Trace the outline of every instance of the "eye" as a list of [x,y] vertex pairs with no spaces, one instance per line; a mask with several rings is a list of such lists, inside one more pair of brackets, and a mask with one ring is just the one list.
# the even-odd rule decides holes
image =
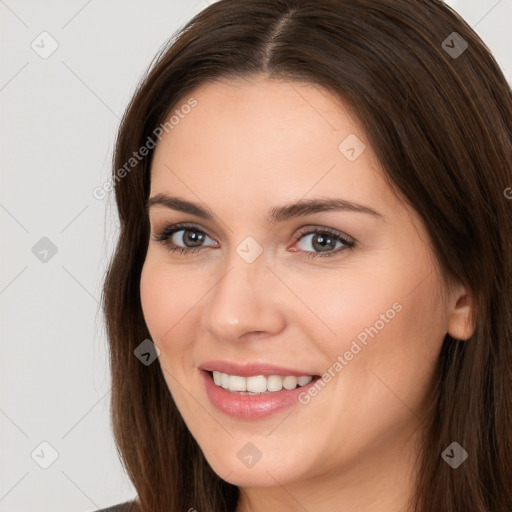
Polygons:
[[[307,230],[307,228],[301,231],[294,237],[296,242],[304,244],[299,251],[293,250],[291,252],[300,252],[305,253],[305,257],[328,257],[336,255],[345,250],[355,247],[356,242],[337,231],[327,228],[320,228]],[[170,252],[189,253],[196,253],[209,246],[202,245],[208,239],[213,242],[209,247],[217,247],[220,245],[208,236],[204,231],[193,225],[187,224],[175,224],[165,228],[161,233],[152,238],[157,242],[162,243],[168,247]],[[313,251],[306,250],[308,245],[312,245]]]
[[154,236],[154,240],[168,246],[170,252],[178,251],[181,253],[197,252],[204,248],[202,244],[206,239],[210,239],[213,243],[214,248],[219,244],[213,240],[203,231],[192,225],[176,224],[167,227],[158,235]]
[[[356,244],[354,240],[350,239],[341,233],[329,228],[321,228],[313,230],[303,230],[296,235],[296,241],[303,244],[301,251],[305,253],[305,257],[331,257],[345,250],[353,248]],[[313,248],[313,251],[308,251],[307,248],[308,245]]]

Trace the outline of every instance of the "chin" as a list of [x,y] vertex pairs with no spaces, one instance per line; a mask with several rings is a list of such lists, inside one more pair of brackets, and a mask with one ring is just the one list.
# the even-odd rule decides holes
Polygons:
[[273,467],[268,468],[261,461],[257,465],[251,468],[246,468],[230,469],[229,464],[223,465],[219,465],[218,468],[212,466],[212,468],[218,476],[230,484],[242,487],[274,487],[278,481],[280,485],[288,483],[290,476],[288,473],[286,479],[282,473],[283,469],[276,469]]
[[[221,478],[231,484],[244,487],[266,487],[275,486],[277,482],[283,485],[300,478],[300,469],[298,460],[287,457],[285,453],[274,453],[266,457],[262,454],[260,460],[253,459],[251,462],[250,457],[244,461],[246,454],[250,453],[252,449],[249,441],[247,444],[241,443],[243,449],[237,449],[234,453],[230,450],[226,450],[221,454],[204,453],[208,463],[215,473]],[[234,456],[225,456],[232,452]]]

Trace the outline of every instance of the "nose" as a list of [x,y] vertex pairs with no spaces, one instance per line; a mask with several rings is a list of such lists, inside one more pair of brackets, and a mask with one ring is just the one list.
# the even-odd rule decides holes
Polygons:
[[[265,259],[261,258],[251,263],[247,263],[241,259],[233,261],[226,271],[208,295],[208,302],[203,311],[202,318],[202,327],[220,340],[235,342],[279,334],[285,328],[285,318],[280,304],[281,294],[279,290],[283,287],[274,274],[267,268]],[[238,259],[238,254],[233,256]]]

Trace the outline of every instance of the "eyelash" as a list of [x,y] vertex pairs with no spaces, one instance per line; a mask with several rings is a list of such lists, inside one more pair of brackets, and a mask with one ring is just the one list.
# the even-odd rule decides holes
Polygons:
[[[296,234],[294,238],[295,242],[297,242],[306,235],[315,234],[330,234],[335,240],[343,243],[345,247],[327,252],[297,251],[306,253],[305,257],[309,258],[326,257],[331,257],[347,249],[351,249],[356,246],[356,242],[343,236],[340,232],[327,228],[312,230],[305,229]],[[160,234],[153,237],[154,240],[163,244],[169,246],[169,251],[174,253],[178,250],[180,254],[187,253],[197,253],[206,247],[193,247],[189,248],[178,246],[173,246],[169,239],[177,232],[182,231],[195,231],[208,236],[204,231],[193,225],[189,224],[174,224],[165,228]]]

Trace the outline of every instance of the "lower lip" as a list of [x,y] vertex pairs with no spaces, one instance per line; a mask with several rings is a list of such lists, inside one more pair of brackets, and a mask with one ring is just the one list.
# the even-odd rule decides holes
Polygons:
[[205,383],[207,395],[214,406],[222,412],[230,416],[235,417],[249,419],[256,419],[266,417],[298,403],[298,398],[301,393],[306,392],[309,388],[315,384],[319,377],[314,379],[305,386],[298,387],[292,390],[285,390],[267,393],[259,395],[243,395],[235,392],[231,392],[215,384],[210,372],[200,370],[203,379]]

